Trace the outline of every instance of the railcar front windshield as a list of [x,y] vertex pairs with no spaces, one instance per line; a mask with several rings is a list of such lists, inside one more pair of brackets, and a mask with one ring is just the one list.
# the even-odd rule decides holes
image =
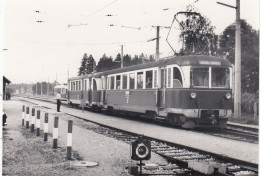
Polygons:
[[209,68],[192,68],[191,71],[191,75],[190,73],[191,79],[190,77],[191,82],[191,86],[194,87],[199,87],[208,88],[209,86]]
[[[210,88],[208,87],[217,88],[230,88],[230,72],[228,68],[217,68],[211,67],[213,68],[191,68],[190,75],[190,83],[191,87],[204,88]],[[211,79],[210,77],[211,74]]]

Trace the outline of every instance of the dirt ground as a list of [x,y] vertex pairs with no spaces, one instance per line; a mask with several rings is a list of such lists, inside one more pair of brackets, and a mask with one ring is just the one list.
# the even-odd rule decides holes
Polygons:
[[[40,132],[40,136],[36,138],[36,132],[32,133],[30,129],[26,129],[22,124],[21,116],[22,102],[14,100],[4,102],[4,111],[7,115],[7,126],[3,127],[3,146],[2,169],[2,175],[31,175],[50,176],[55,175],[69,176],[74,175],[101,176],[105,175],[112,176],[129,176],[128,172],[126,168],[135,165],[137,163],[130,159],[129,145],[111,138],[93,132],[88,130],[90,124],[83,123],[82,120],[75,120],[73,123],[73,132],[80,135],[74,135],[73,140],[72,161],[68,161],[66,157],[67,153],[66,146],[65,127],[67,127],[67,117],[61,118],[59,124],[59,140],[58,149],[52,149],[52,136],[49,134],[47,143],[43,139],[43,131]],[[92,167],[81,167],[75,166],[75,164],[87,161],[97,161],[98,166]],[[152,159],[148,162],[166,164],[166,161],[153,153]]]
[[[22,128],[21,121],[21,113],[20,108],[23,105],[19,102],[13,101],[9,101],[4,103],[4,112],[8,115],[7,121],[8,125],[3,128],[3,142],[2,171],[2,175],[38,175],[43,176],[61,175],[65,176],[78,175],[103,175],[104,173],[99,166],[93,167],[80,167],[73,165],[76,163],[83,162],[84,158],[76,151],[73,151],[72,156],[72,160],[68,161],[66,157],[67,153],[66,146],[60,146],[56,149],[52,149],[52,137],[49,135],[47,143],[43,139],[43,133],[41,130],[41,136],[36,137],[36,132],[32,133],[30,129],[26,129],[24,125]],[[118,169],[116,165],[115,168],[116,172],[106,173],[109,175],[129,175],[119,163]]]

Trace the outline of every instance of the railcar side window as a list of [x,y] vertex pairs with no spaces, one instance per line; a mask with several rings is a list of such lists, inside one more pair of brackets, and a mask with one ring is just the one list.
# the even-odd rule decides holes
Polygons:
[[161,87],[162,89],[165,85],[165,69],[161,69]]
[[127,74],[124,74],[122,75],[123,79],[122,77],[123,81],[123,88],[121,89],[127,89]]
[[134,89],[135,87],[135,74],[134,73],[130,73],[129,76],[129,81],[130,85],[129,83],[129,89]]
[[138,72],[137,75],[137,89],[142,89],[143,87],[143,72]]
[[93,90],[97,90],[97,84],[95,79],[93,79]]
[[182,77],[180,71],[177,67],[173,67],[173,88],[181,88],[182,86]]
[[146,71],[146,88],[152,88],[153,72],[152,70],[150,71]]
[[117,75],[116,78],[116,89],[118,89],[119,91],[120,87],[121,79],[121,75]]
[[168,68],[168,71],[167,76],[168,78],[167,83],[168,81],[167,87],[171,87],[171,68]]
[[157,88],[158,87],[157,80],[157,70],[154,70],[154,88]]
[[76,81],[76,92],[78,89],[78,81]]
[[196,87],[202,87],[206,88],[209,87],[209,68],[195,68],[191,69],[190,78],[191,76],[190,80],[191,82],[191,86]]
[[113,75],[111,78],[110,76],[110,89],[113,90],[114,90],[114,85],[115,79]]
[[212,76],[211,86],[214,87],[229,88],[230,86],[230,73],[228,68],[212,68],[211,71],[212,69],[212,74],[211,78]]

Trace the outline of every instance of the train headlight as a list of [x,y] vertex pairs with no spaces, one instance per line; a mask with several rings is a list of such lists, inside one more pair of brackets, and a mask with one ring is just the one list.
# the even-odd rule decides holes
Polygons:
[[225,97],[226,97],[227,100],[231,99],[231,97],[232,97],[230,93],[226,93]]
[[194,99],[198,96],[197,95],[195,92],[192,92],[190,95],[191,98]]

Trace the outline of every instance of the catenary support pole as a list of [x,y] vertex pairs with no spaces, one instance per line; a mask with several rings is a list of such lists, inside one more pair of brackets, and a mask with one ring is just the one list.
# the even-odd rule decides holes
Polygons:
[[241,31],[240,12],[240,0],[236,0],[236,23],[235,42],[235,82],[234,107],[234,117],[237,118],[241,117]]

